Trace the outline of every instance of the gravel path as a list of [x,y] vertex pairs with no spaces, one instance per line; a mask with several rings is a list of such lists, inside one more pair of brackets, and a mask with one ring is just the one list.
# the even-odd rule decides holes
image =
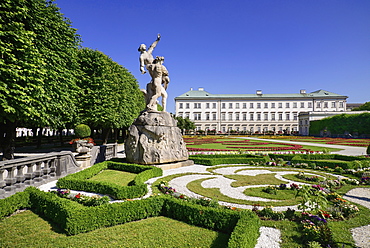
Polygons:
[[[345,194],[343,198],[347,200],[361,205],[366,207],[370,209],[370,188],[356,188],[351,190],[346,194]],[[370,225],[366,225],[368,226],[364,226],[351,229],[352,235],[354,240],[357,247],[364,248],[370,248]]]

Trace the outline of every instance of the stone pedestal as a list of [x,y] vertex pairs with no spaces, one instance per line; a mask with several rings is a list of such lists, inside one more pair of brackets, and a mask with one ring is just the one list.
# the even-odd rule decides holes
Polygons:
[[86,169],[84,168],[90,167],[91,156],[90,154],[87,154],[83,155],[79,155],[75,156],[75,158],[77,162],[80,166],[81,169]]
[[167,112],[145,111],[140,114],[140,115],[129,128],[129,133],[125,145],[126,160],[129,162],[141,164],[151,165],[184,161],[188,160],[188,152],[184,141],[183,140],[180,129],[176,126],[176,120]]

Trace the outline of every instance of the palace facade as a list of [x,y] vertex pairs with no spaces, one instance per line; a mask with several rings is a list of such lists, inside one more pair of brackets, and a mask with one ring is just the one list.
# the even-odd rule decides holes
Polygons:
[[295,94],[263,94],[262,90],[257,90],[255,94],[213,94],[206,91],[202,87],[197,90],[191,90],[175,98],[176,110],[176,116],[187,117],[195,123],[197,130],[213,130],[224,133],[231,131],[241,131],[254,133],[273,132],[278,133],[283,132],[290,133],[299,131],[299,127],[298,116],[300,112],[309,112],[313,111],[318,112],[341,112],[346,111],[346,100],[348,97],[323,90],[319,90],[309,93],[303,90]]

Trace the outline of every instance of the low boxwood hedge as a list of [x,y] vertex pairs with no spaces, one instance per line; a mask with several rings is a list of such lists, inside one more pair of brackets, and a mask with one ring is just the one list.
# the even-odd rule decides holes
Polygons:
[[[117,199],[131,199],[145,195],[148,191],[147,186],[144,182],[151,178],[161,176],[162,174],[162,169],[152,166],[148,166],[107,161],[106,161],[94,165],[80,172],[68,175],[58,180],[57,187],[62,188],[105,194]],[[133,181],[129,183],[129,186],[121,186],[112,182],[112,183],[87,180],[105,169],[110,169],[130,172],[138,174]]]
[[191,155],[189,158],[195,162],[193,163],[200,164],[210,166],[222,164],[248,164],[252,162],[262,162],[264,163],[269,161],[270,160],[268,156],[249,155],[243,154],[236,154],[228,155],[217,154],[215,155]]
[[194,225],[230,234],[230,238],[228,247],[242,247],[251,248],[255,247],[259,233],[260,223],[258,216],[249,210],[242,210],[238,211],[222,208],[215,208],[202,206],[169,196],[165,195],[156,196],[141,200],[107,204],[95,207],[87,207],[69,199],[61,198],[56,195],[49,192],[44,192],[32,187],[28,187],[24,192],[18,193],[11,197],[0,200],[0,206],[2,216],[8,215],[17,210],[15,206],[21,208],[28,207],[36,213],[54,222],[68,235],[74,235],[94,230],[99,228],[106,227],[151,217],[160,216],[164,216],[188,223]]

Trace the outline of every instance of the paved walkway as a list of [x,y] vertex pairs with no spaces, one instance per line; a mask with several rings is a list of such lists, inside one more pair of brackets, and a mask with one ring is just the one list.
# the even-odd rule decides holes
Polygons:
[[266,139],[255,138],[249,137],[243,137],[243,139],[257,140],[264,141],[275,142],[284,143],[288,143],[301,145],[314,146],[330,148],[333,148],[342,149],[341,151],[333,152],[335,154],[339,154],[351,156],[355,156],[366,155],[366,147],[360,147],[350,146],[340,145],[322,144],[306,142],[302,142],[286,140]]

